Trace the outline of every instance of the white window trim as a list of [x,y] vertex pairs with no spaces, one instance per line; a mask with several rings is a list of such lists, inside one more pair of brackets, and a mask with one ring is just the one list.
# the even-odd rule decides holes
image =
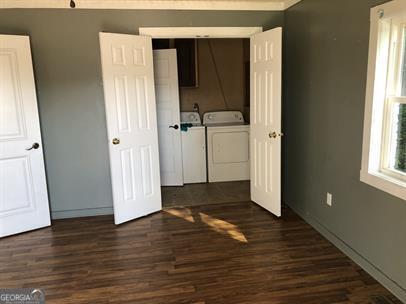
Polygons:
[[[382,135],[383,121],[383,111],[385,111],[385,104],[387,76],[387,70],[389,54],[389,47],[384,51],[379,45],[387,44],[390,37],[390,24],[385,22],[380,22],[383,12],[383,18],[396,18],[400,17],[406,21],[406,5],[405,0],[394,0],[371,9],[371,19],[370,40],[367,81],[363,140],[362,159],[360,179],[361,181],[402,199],[406,201],[406,182],[390,174],[385,174],[381,167],[381,151],[373,147],[380,147],[383,143]],[[378,48],[380,53],[381,52],[378,59]],[[371,135],[376,133],[376,137]]]

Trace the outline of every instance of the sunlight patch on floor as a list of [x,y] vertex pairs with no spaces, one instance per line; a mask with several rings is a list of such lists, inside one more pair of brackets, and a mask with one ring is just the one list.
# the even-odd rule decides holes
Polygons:
[[201,221],[208,225],[209,226],[215,231],[221,234],[226,235],[236,240],[241,242],[248,243],[248,241],[244,235],[238,228],[237,226],[228,222],[218,219],[212,217],[208,215],[203,213],[199,213]]
[[192,223],[194,223],[195,222],[192,212],[189,208],[181,208],[177,209],[165,209],[164,212],[165,212],[172,215],[177,217],[182,218]]
[[[199,212],[200,220],[203,223],[207,225],[214,231],[223,235],[230,237],[235,240],[240,241],[238,242],[248,243],[248,241],[243,233],[239,229],[237,226],[226,221],[218,219],[204,213]],[[192,223],[196,222],[195,218],[194,218],[192,210],[188,208],[171,208],[169,209],[164,209],[163,211],[169,214],[185,220]]]

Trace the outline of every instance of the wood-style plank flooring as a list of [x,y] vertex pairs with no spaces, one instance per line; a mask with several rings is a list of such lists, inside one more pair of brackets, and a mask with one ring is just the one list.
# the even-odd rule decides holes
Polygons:
[[236,181],[232,182],[209,183],[195,184],[189,184],[182,187],[162,187],[162,201],[163,207],[195,206],[211,204],[218,204],[234,202],[250,201],[250,181]]
[[385,289],[289,209],[284,209],[282,218],[278,219],[251,202],[241,202],[185,208],[174,208],[116,227],[111,216],[61,220],[55,221],[51,227],[7,238],[0,240],[0,287],[30,287],[43,288],[47,296],[47,303],[166,303],[231,303],[274,303],[319,303],[376,303],[371,299],[376,296],[384,296],[398,303]]

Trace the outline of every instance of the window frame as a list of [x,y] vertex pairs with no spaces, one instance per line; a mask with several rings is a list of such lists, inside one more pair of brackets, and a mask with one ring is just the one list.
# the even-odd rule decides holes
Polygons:
[[402,84],[401,74],[404,61],[406,57],[404,53],[405,49],[406,20],[402,21],[396,22],[391,21],[391,29],[389,43],[388,73],[388,77],[385,100],[383,119],[382,141],[381,156],[380,171],[385,174],[406,182],[406,173],[391,168],[390,163],[390,156],[393,146],[393,125],[395,117],[393,110],[395,104],[406,104],[406,96],[402,96],[401,90]]
[[[406,200],[406,174],[389,167],[389,159],[393,121],[393,103],[399,101],[406,104],[406,97],[399,97],[400,87],[399,87],[401,72],[399,60],[403,60],[403,45],[399,41],[404,43],[402,35],[406,29],[406,4],[404,0],[394,0],[371,9],[371,22],[366,95],[363,142],[362,159],[360,180],[365,183],[398,197]],[[392,39],[395,32],[397,35],[396,40]]]

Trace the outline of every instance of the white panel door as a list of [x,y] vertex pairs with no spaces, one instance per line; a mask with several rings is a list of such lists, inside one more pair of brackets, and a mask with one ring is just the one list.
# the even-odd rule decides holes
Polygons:
[[161,210],[162,206],[161,199],[157,126],[153,66],[152,42],[150,37],[108,33],[100,33],[100,41],[103,81],[109,145],[115,223],[118,224]]
[[272,213],[277,216],[281,216],[281,135],[281,84],[282,50],[282,27],[251,36],[250,46],[251,74],[250,76],[251,82],[250,139],[251,163],[251,199],[258,204]]
[[162,186],[183,186],[182,154],[181,143],[180,114],[178,75],[176,49],[166,49],[164,50],[155,50],[153,54],[154,58],[155,89],[156,93],[159,145],[160,169],[161,183]]
[[0,35],[0,237],[6,236],[51,225],[42,145],[32,62],[29,37],[23,36]]

